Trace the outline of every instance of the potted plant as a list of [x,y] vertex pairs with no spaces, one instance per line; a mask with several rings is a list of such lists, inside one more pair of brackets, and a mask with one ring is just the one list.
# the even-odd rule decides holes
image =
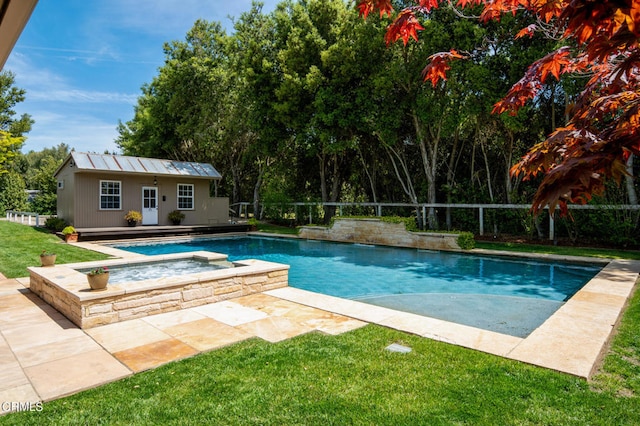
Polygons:
[[40,255],[40,258],[41,266],[45,267],[48,266],[53,266],[55,263],[56,258],[56,254],[48,251],[47,250],[43,250]]
[[168,218],[174,226],[175,225],[180,225],[181,221],[185,218],[185,214],[177,210],[173,210],[175,211],[171,211],[168,215]]
[[90,286],[92,290],[102,290],[106,289],[109,277],[109,272],[107,267],[99,267],[92,270],[87,273],[87,279]]
[[64,235],[65,242],[77,242],[78,240],[78,234],[73,226],[66,226],[62,231],[63,237]]
[[129,226],[136,226],[136,224],[142,220],[142,215],[139,211],[131,210],[126,213],[124,217],[127,222]]

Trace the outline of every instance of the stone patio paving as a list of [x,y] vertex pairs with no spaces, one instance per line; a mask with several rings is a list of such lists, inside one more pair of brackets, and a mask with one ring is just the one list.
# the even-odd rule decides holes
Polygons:
[[[52,400],[123,378],[135,373],[254,337],[276,342],[314,331],[337,334],[365,326],[365,322],[264,294],[255,294],[235,299],[84,330],[80,329],[27,289],[28,279],[2,279],[0,283],[0,401],[26,403]],[[0,414],[10,411],[3,407]]]

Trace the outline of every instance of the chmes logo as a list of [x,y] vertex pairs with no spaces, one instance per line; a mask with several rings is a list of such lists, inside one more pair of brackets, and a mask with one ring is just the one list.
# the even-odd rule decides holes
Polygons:
[[4,401],[0,403],[0,412],[13,412],[36,411],[38,412],[43,411],[43,404],[41,401],[35,402],[25,401],[27,402]]

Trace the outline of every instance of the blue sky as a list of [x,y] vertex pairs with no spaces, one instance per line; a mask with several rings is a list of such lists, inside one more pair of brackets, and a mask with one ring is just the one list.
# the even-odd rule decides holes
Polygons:
[[[125,122],[130,120],[142,85],[151,81],[163,63],[163,42],[182,40],[197,18],[221,22],[228,32],[232,29],[231,17],[237,17],[251,8],[251,0],[66,0],[62,1],[40,0],[6,63],[4,69],[15,73],[17,87],[27,90],[26,100],[15,108],[19,114],[26,113],[31,115],[35,123],[22,149],[25,153],[31,150],[37,151],[64,143],[79,151],[102,152],[106,150],[118,152],[115,142],[118,120]],[[274,10],[278,0],[263,0],[265,14]]]

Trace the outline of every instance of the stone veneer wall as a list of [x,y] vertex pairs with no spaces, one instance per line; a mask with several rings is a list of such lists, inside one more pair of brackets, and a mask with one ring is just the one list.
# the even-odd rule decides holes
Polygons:
[[461,250],[457,242],[459,234],[450,233],[422,232],[408,232],[403,223],[390,223],[377,219],[336,219],[332,227],[328,228],[317,226],[305,226],[300,228],[299,237],[308,239],[355,243],[370,244],[437,250]]
[[[85,294],[80,297],[53,284],[45,278],[31,271],[30,276],[30,289],[81,328],[87,328],[188,308],[288,286],[288,266],[282,270],[258,272],[252,274],[218,278],[209,280],[203,279],[191,284],[179,283],[180,277],[176,277],[176,285],[124,294],[113,294],[93,292],[87,289]],[[239,270],[243,268],[233,268]]]

